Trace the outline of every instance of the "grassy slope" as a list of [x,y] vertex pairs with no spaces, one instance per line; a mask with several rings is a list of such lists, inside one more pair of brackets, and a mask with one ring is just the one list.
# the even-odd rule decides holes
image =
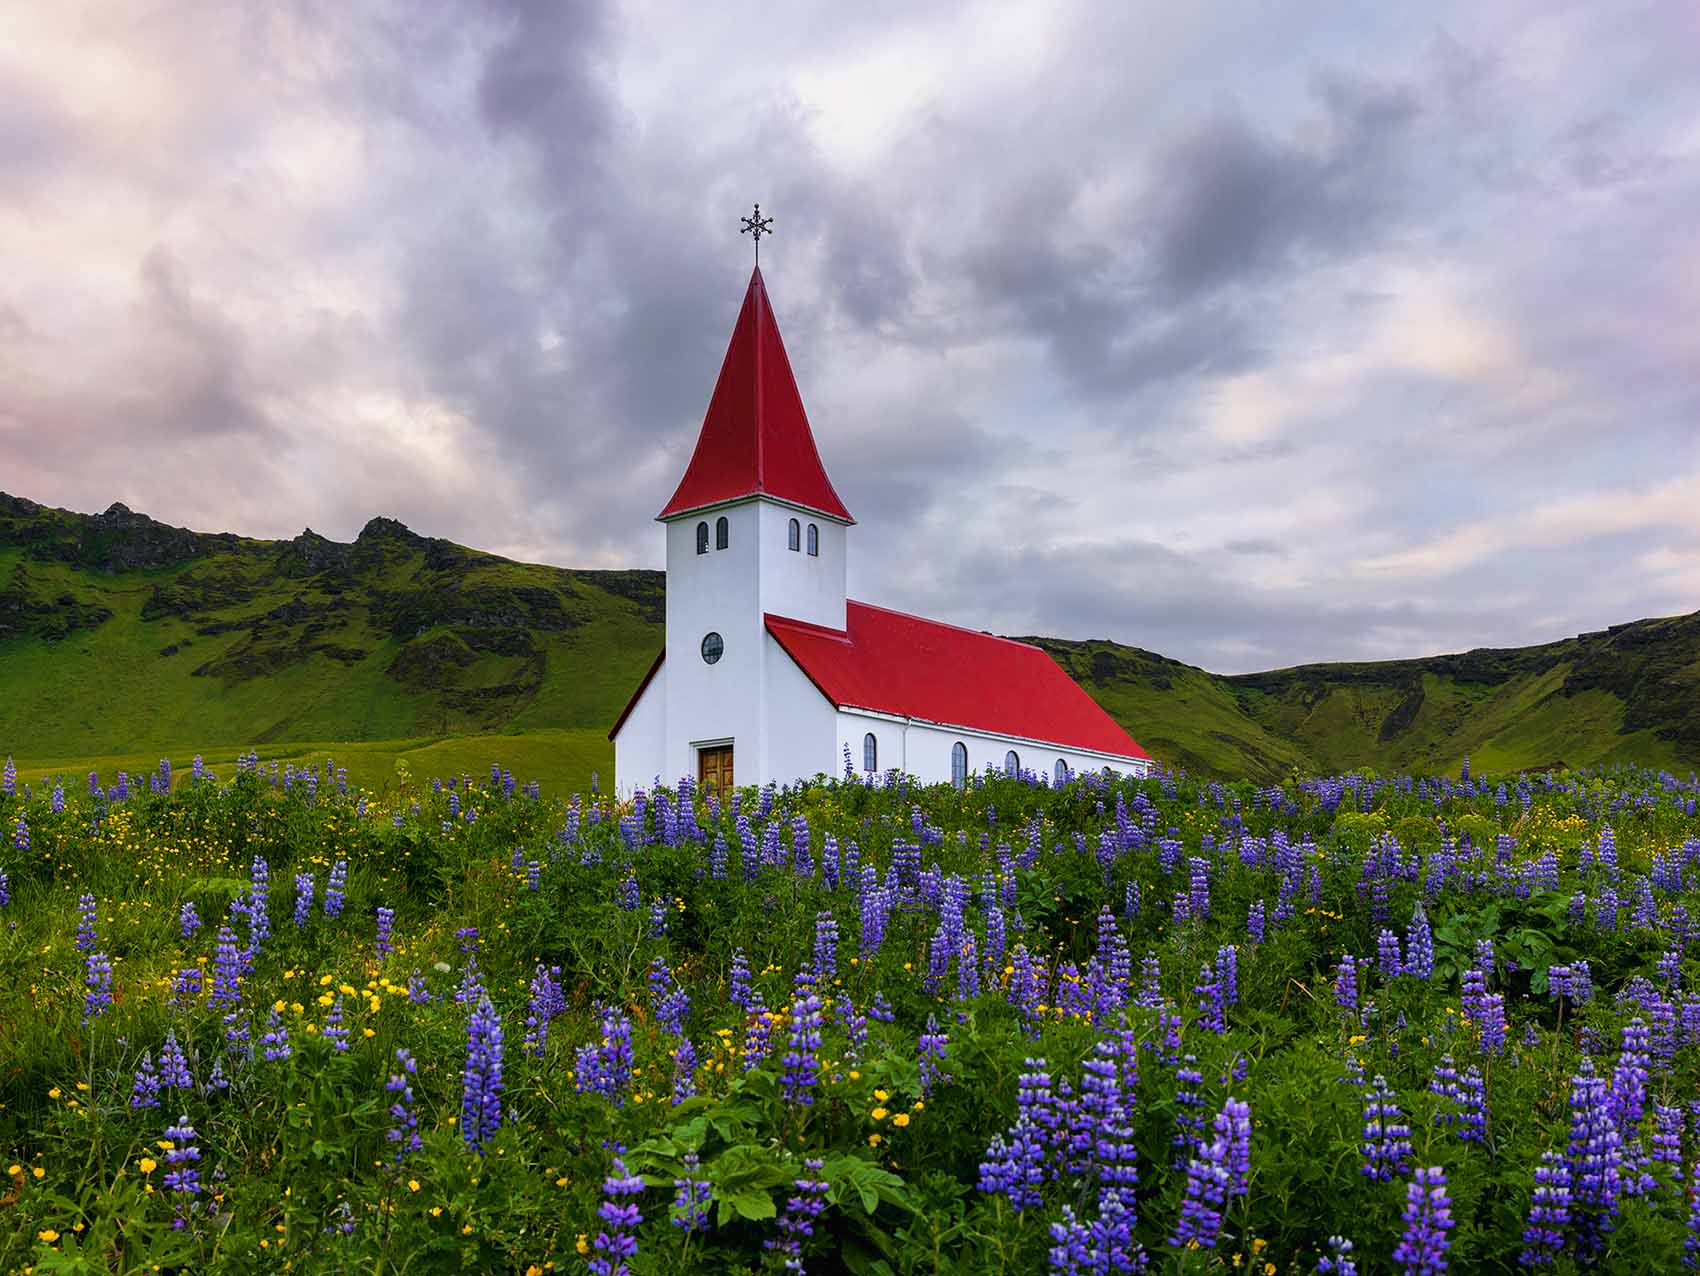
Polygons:
[[[606,731],[660,645],[663,580],[659,572],[580,572],[497,559],[375,519],[352,546],[305,535],[289,542],[172,530],[126,511],[86,517],[0,496],[0,751],[16,755],[24,775],[148,769],[165,753],[181,768],[196,750],[217,766],[248,745],[282,761],[334,756],[366,783],[381,785],[400,758],[418,775],[485,770],[496,759],[524,778],[577,787],[613,769]],[[1370,664],[1327,664],[1226,678],[1115,642],[1036,639],[1156,757],[1197,772],[1271,779],[1297,769],[1454,770],[1467,754],[1483,769],[1630,760],[1686,772],[1700,764],[1700,614],[1631,624],[1544,646]]]

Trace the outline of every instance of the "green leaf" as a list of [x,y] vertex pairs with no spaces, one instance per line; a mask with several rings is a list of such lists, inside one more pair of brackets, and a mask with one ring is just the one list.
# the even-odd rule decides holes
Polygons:
[[726,1218],[725,1208],[728,1204],[734,1212],[739,1216],[752,1221],[759,1221],[774,1218],[777,1212],[770,1195],[766,1191],[745,1190],[721,1197],[722,1219]]

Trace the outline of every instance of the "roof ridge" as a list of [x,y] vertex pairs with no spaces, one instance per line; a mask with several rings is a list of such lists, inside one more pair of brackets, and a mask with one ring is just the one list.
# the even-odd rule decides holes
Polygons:
[[941,621],[911,613],[847,598],[847,604],[904,618],[970,635],[979,638],[1002,643],[1048,655],[1041,646],[987,631]]

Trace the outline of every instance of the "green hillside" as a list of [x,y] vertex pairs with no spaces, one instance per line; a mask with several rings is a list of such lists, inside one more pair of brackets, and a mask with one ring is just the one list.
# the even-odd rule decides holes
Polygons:
[[[519,563],[416,534],[392,519],[374,518],[351,545],[306,532],[287,542],[173,529],[117,504],[101,515],[73,514],[0,493],[0,754],[14,754],[25,773],[146,767],[163,754],[225,760],[251,745],[267,758],[337,757],[370,777],[404,759],[416,774],[481,769],[496,757],[526,776],[579,786],[613,765],[605,733],[661,644],[665,578],[653,571],[581,571]],[[1314,665],[1227,678],[1116,642],[1036,639],[1156,757],[1196,772],[1270,779],[1293,771],[1455,769],[1465,755],[1491,769],[1633,761],[1684,771],[1700,766],[1700,615],[1637,622],[1543,646],[1380,663]]]
[[417,535],[390,519],[373,519],[353,544],[335,543],[308,531],[290,541],[265,541],[171,529],[117,505],[97,517],[74,514],[0,496],[0,749],[37,764],[76,759],[306,741],[397,741],[577,728],[601,738],[660,644],[663,597],[660,572],[574,571],[510,561]]

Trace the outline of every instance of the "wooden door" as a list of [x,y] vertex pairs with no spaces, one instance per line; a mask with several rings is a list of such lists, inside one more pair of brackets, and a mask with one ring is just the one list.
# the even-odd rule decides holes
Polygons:
[[724,790],[733,786],[733,747],[729,745],[699,749],[699,779],[704,789]]

